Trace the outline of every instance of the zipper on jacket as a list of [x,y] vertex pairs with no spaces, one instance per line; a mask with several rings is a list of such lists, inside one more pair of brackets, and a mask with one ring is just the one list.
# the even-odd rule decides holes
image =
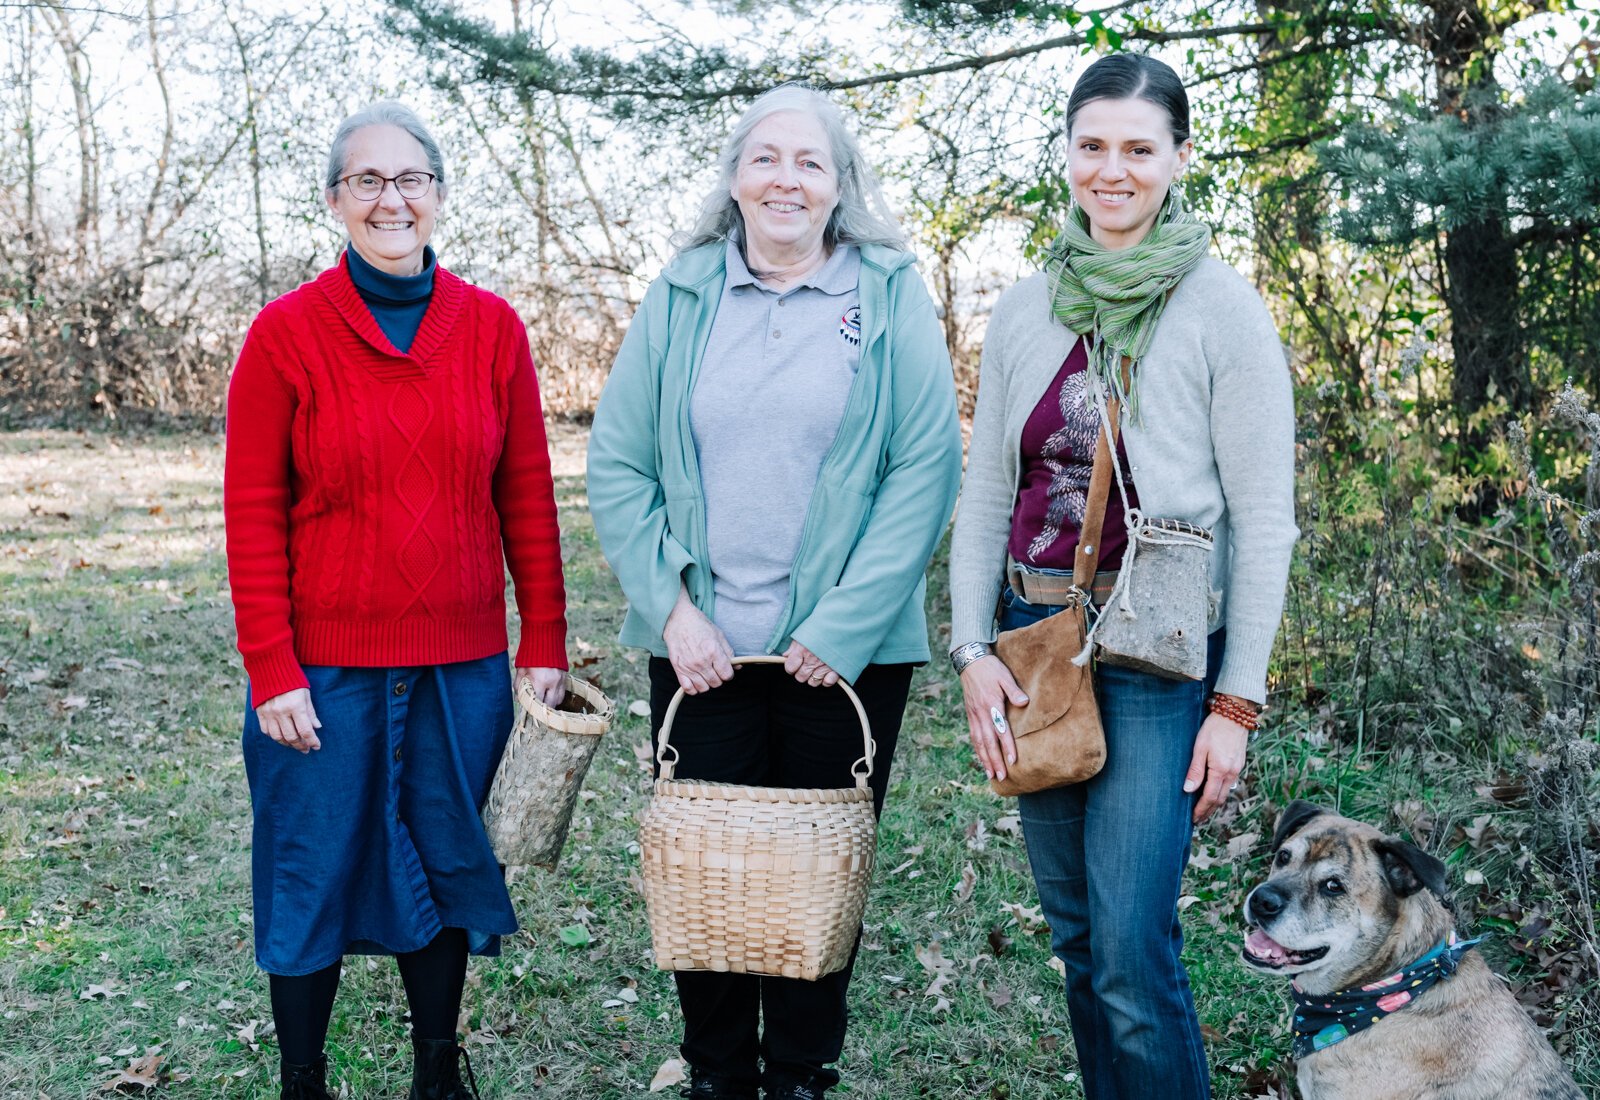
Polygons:
[[[685,465],[694,494],[695,517],[694,530],[698,544],[688,547],[705,586],[701,600],[696,599],[697,593],[689,589],[691,600],[709,619],[714,613],[714,585],[711,581],[711,568],[709,560],[709,542],[703,484],[698,466],[698,456],[693,437],[690,410],[692,396],[703,357],[715,320],[715,313],[706,321],[703,333],[696,333],[697,343],[689,359],[678,419]],[[691,291],[688,287],[680,287],[684,292],[695,294],[698,306],[705,301],[705,287],[704,283]],[[725,285],[726,269],[724,265],[722,280]],[[672,318],[669,304],[669,327]]]

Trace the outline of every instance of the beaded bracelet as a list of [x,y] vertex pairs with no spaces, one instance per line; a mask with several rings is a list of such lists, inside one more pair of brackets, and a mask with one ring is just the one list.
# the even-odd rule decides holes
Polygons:
[[1232,696],[1218,693],[1210,696],[1207,706],[1211,713],[1218,714],[1249,731],[1256,731],[1259,725],[1259,712],[1251,708],[1250,705]]

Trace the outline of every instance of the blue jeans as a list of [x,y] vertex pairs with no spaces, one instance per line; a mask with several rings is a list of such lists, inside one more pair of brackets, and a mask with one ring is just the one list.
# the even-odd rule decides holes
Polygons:
[[[1208,1064],[1186,972],[1181,962],[1182,936],[1177,907],[1182,874],[1188,860],[1196,795],[1181,790],[1207,699],[1222,657],[1223,631],[1211,635],[1206,682],[1167,680],[1147,673],[1100,664],[1093,673],[1107,744],[1107,760],[1101,772],[1085,782],[1018,797],[1021,823],[1042,908],[1051,928],[1053,953],[1064,963],[1069,1013],[1087,1100],[1202,1100],[1210,1096]],[[1043,619],[1060,608],[1028,604],[1007,588],[1002,594],[1001,630],[1014,629]]]

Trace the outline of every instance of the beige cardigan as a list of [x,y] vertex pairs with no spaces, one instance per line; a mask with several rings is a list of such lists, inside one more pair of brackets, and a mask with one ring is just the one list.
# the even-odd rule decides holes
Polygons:
[[[1139,419],[1122,418],[1125,448],[1142,510],[1146,516],[1182,519],[1214,529],[1216,542],[1210,565],[1214,613],[1211,629],[1227,626],[1226,652],[1215,690],[1264,703],[1268,660],[1280,619],[1294,541],[1294,432],[1292,387],[1279,337],[1259,295],[1237,272],[1219,260],[1207,258],[1185,277],[1169,300],[1136,380]],[[1078,337],[1054,317],[1043,272],[1023,280],[1000,297],[991,316],[983,350],[979,395],[951,549],[952,649],[969,642],[994,640],[1013,507],[1020,476],[1020,437],[1025,424]]]

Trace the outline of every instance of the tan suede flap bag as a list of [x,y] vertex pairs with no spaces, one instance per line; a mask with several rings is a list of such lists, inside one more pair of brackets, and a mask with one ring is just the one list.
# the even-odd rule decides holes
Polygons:
[[1080,538],[1074,558],[1073,583],[1083,595],[1081,600],[1032,625],[999,633],[994,650],[1031,702],[1023,707],[1006,702],[1006,719],[1015,739],[1017,760],[1008,767],[1005,778],[991,780],[992,789],[1004,797],[1078,783],[1097,774],[1105,764],[1106,746],[1090,667],[1073,662],[1085,646],[1087,595],[1096,573],[1118,424],[1117,401],[1107,401],[1108,422],[1098,436]]

